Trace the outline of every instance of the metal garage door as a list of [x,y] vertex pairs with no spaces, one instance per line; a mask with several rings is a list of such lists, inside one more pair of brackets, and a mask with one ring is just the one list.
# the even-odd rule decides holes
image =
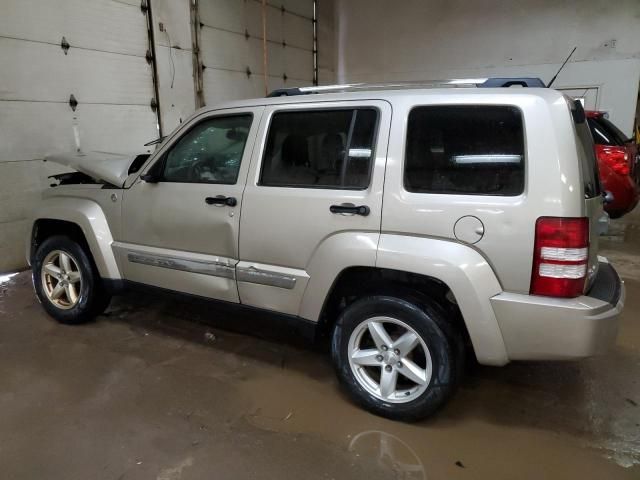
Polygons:
[[[262,0],[198,0],[200,59],[202,66],[202,85],[204,104],[211,105],[224,100],[265,96]],[[313,23],[314,9],[314,0],[271,0],[266,3],[267,57],[267,89],[271,90],[288,86],[311,85],[314,78],[314,27]]]
[[[123,151],[139,151],[145,141],[158,136],[157,118],[150,105],[154,95],[152,68],[145,58],[148,47],[147,21],[139,0],[3,0],[0,18],[0,57],[2,61],[0,72],[0,271],[25,265],[23,252],[26,219],[40,191],[48,182],[46,177],[56,168],[39,161],[48,153],[74,150],[78,139],[83,150]],[[71,95],[78,102],[74,112],[70,103]],[[60,46],[68,43],[69,49]]]

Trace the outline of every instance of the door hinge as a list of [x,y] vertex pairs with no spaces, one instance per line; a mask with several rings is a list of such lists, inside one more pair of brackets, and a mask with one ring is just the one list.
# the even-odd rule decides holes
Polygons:
[[73,94],[71,94],[69,98],[69,105],[74,112],[75,112],[78,104],[79,103]]
[[150,107],[154,113],[157,109],[158,108],[158,104],[156,99],[154,98],[152,98],[150,103]]
[[148,0],[142,0],[141,3],[140,8],[143,14],[147,14],[147,12],[149,8],[147,1]]
[[153,55],[150,49],[149,48],[146,52],[145,57],[148,64],[151,65],[153,60]]
[[67,41],[65,37],[63,35],[60,45],[65,55],[67,55],[70,45]]

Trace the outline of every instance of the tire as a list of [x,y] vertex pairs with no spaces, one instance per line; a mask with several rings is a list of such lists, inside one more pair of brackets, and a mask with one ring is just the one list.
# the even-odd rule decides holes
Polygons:
[[79,324],[89,322],[106,310],[111,299],[110,293],[105,289],[94,263],[83,246],[66,236],[53,236],[48,238],[40,245],[35,253],[32,263],[32,277],[37,297],[47,313],[59,322],[65,324]]
[[[403,297],[378,295],[361,298],[350,305],[340,314],[333,331],[331,350],[333,363],[341,383],[353,400],[372,413],[395,420],[416,421],[434,414],[455,392],[462,370],[464,354],[461,337],[443,315],[444,311],[435,305],[430,306],[409,296]],[[378,342],[374,339],[371,328],[378,332],[378,326],[372,327],[372,323],[382,324],[390,344],[384,352],[384,342],[379,342],[382,337],[377,334]],[[416,346],[407,353],[408,345],[396,341],[404,334]],[[391,380],[396,375],[395,391],[389,395]],[[387,380],[383,382],[383,374]]]

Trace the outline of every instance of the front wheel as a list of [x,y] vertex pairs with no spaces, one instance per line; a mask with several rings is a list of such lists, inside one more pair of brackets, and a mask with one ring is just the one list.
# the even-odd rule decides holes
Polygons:
[[78,243],[65,236],[54,236],[45,240],[38,248],[34,256],[32,268],[33,283],[38,297],[45,310],[59,322],[67,324],[77,324],[90,321],[106,309],[110,300],[110,295],[103,287],[102,282],[92,260]]
[[358,300],[345,309],[338,320],[334,329],[332,343],[332,356],[340,381],[354,400],[373,413],[396,420],[414,421],[431,415],[453,394],[457,383],[460,364],[460,339],[447,323],[438,309],[400,298],[385,296],[373,296]]

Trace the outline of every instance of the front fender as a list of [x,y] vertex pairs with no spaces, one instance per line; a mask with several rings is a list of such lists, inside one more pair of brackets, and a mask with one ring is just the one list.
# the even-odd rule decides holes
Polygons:
[[483,256],[471,247],[456,242],[438,239],[388,234],[381,234],[377,257],[376,267],[409,272],[428,276],[444,282],[451,290],[455,297],[463,317],[472,342],[477,359],[480,363],[490,365],[505,365],[509,360],[503,338],[490,301],[492,297],[502,292],[502,288],[492,268]]
[[36,221],[44,219],[67,221],[78,225],[81,229],[89,246],[94,261],[101,277],[111,279],[121,279],[121,275],[119,270],[111,247],[113,239],[106,217],[101,207],[95,201],[73,197],[49,197],[34,212],[29,229],[29,237],[27,243],[27,259],[30,260],[31,250],[31,239]]

